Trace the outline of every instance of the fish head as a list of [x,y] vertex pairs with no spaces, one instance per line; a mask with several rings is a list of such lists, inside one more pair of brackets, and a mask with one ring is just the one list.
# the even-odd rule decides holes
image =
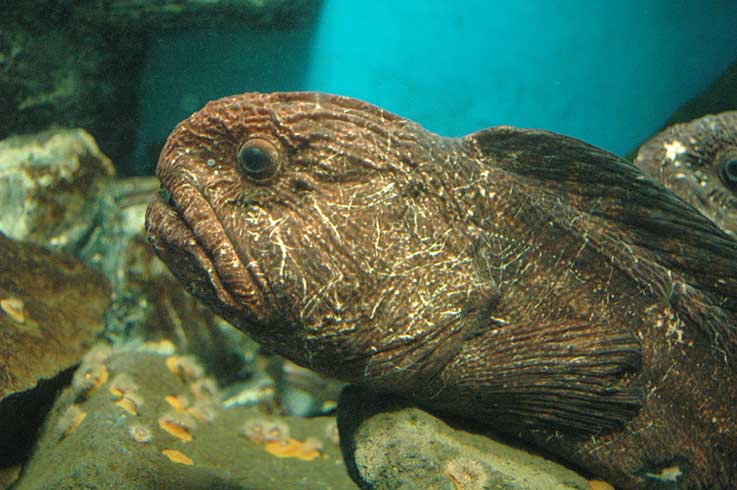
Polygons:
[[[427,183],[414,178],[424,161],[430,161],[441,140],[409,121],[373,106],[350,98],[312,93],[284,93],[276,94],[245,94],[212,102],[175,127],[162,151],[156,172],[163,188],[147,210],[147,232],[154,249],[188,290],[231,323],[290,358],[305,362],[304,343],[311,339],[342,338],[369,324],[383,325],[386,339],[413,336],[407,323],[408,313],[423,308],[418,298],[407,291],[428,288],[449,292],[455,286],[468,288],[467,278],[432,275],[428,265],[448,258],[464,246],[449,225],[442,226],[443,199],[422,189]],[[350,350],[361,350],[362,335],[352,335]],[[382,338],[366,334],[365,344],[380,345]]]
[[714,115],[708,115],[690,122],[673,125],[657,135],[641,147],[635,162],[644,172],[657,179],[706,216],[725,231],[733,236],[737,236],[737,110]]

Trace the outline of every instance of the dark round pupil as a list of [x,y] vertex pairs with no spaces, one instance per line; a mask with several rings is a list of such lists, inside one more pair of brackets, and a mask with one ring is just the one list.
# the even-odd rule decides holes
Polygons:
[[266,150],[257,146],[249,146],[242,149],[239,155],[239,165],[244,172],[251,174],[261,174],[270,170],[274,163],[273,156]]
[[732,158],[724,163],[723,168],[723,174],[727,182],[734,184],[737,184],[737,158]]

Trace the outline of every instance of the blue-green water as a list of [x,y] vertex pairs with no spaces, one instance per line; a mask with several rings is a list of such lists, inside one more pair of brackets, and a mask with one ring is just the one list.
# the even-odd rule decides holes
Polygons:
[[321,90],[361,98],[412,119],[441,134],[456,136],[499,123],[544,128],[571,135],[621,154],[631,150],[657,129],[678,106],[701,91],[733,61],[737,52],[737,3],[733,0],[697,2],[658,0],[587,1],[583,0],[505,2],[476,0],[460,2],[437,0],[392,1],[326,0],[315,26],[298,32],[253,31],[234,27],[163,35],[153,43],[143,83],[142,119],[135,165],[152,172],[154,162],[146,161],[144,148],[161,142],[176,123],[211,99],[244,91]]

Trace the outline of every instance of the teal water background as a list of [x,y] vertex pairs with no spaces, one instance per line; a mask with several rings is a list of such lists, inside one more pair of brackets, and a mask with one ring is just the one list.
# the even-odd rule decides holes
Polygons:
[[162,142],[175,124],[211,99],[246,91],[319,90],[361,98],[412,119],[440,135],[459,136],[491,125],[504,124],[543,128],[574,136],[620,154],[630,151],[656,130],[680,104],[702,91],[737,58],[737,0],[674,1],[658,0],[467,1],[435,0],[325,0],[315,24],[297,31],[277,32],[246,29],[237,26],[165,34],[156,39],[149,54],[142,89],[142,123],[134,159],[138,168],[150,173],[155,165],[146,151]]

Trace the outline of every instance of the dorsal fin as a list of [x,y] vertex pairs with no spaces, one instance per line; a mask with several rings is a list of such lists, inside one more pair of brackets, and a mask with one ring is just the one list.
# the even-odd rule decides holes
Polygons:
[[533,185],[538,185],[563,194],[581,211],[599,217],[619,228],[632,245],[651,252],[660,264],[684,275],[690,284],[706,292],[717,294],[719,306],[737,312],[737,242],[700,213],[657,182],[642,173],[630,163],[613,154],[573,138],[546,131],[500,126],[476,132],[464,138],[472,154],[479,159],[523,177]]

